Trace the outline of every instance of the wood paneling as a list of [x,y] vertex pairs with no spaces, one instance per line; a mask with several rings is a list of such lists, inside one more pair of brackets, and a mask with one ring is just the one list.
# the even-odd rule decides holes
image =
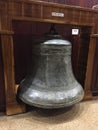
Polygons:
[[77,78],[80,82],[82,85],[83,87],[84,85],[86,76],[87,64],[88,54],[89,48],[90,38],[91,32],[91,28],[86,28],[85,30],[85,27],[83,27],[81,28],[80,37],[80,42],[79,43],[80,45],[78,49],[79,51],[78,56],[79,54],[78,58],[77,73]]
[[4,85],[4,81],[3,68],[2,55],[1,42],[1,37],[0,40],[0,111],[4,111],[5,109],[5,90],[4,87],[5,89]]
[[98,95],[98,59],[97,61],[98,57],[98,36],[92,38],[97,42],[95,44],[96,48],[94,58],[94,62],[93,67],[94,65],[93,69],[92,78],[92,82],[91,87],[93,95]]
[[[24,111],[24,107],[23,109],[22,105],[18,105],[20,106],[18,107],[17,108],[18,104],[16,100],[16,91],[15,84],[14,65],[14,59],[13,50],[14,52],[13,47],[13,40],[11,35],[3,35],[1,36],[2,48],[2,54],[4,66],[4,75],[5,87],[5,91],[6,97],[5,95],[6,99],[6,114],[9,115],[12,113],[15,114],[14,105],[17,111],[18,110],[20,113],[22,109],[23,112]],[[11,49],[8,49],[9,48]]]

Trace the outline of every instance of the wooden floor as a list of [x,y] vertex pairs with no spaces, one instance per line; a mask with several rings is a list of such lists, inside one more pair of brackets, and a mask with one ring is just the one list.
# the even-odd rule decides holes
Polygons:
[[98,130],[98,99],[94,99],[96,100],[82,102],[70,108],[55,110],[44,110],[36,108],[32,108],[34,109],[30,112],[23,114],[16,115],[12,116],[5,116],[5,115],[1,113],[0,116],[0,130]]

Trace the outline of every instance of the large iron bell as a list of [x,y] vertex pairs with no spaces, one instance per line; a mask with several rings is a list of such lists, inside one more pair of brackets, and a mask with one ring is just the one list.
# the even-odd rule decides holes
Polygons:
[[43,108],[60,108],[73,105],[74,104],[82,100],[84,95],[84,92],[82,86],[78,83],[73,74],[71,60],[71,49],[72,47],[70,42],[66,40],[63,40],[60,35],[47,35],[42,39],[38,41],[38,39],[33,46],[32,54],[33,58],[33,61],[34,65],[33,65],[31,73],[21,82],[19,86],[17,95],[23,102],[32,106],[35,106]]

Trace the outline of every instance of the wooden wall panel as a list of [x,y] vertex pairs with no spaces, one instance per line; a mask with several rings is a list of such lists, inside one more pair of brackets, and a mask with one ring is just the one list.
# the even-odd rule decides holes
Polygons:
[[93,95],[98,95],[98,59],[97,61],[98,57],[98,37],[94,40],[96,40],[96,51],[94,57],[94,66],[93,71],[92,82],[92,86],[91,84],[92,88],[91,87],[92,90]]
[[5,96],[4,89],[4,81],[3,68],[2,56],[1,47],[1,41],[0,44],[0,111],[2,111],[6,108],[4,108],[5,104],[5,97],[4,94]]

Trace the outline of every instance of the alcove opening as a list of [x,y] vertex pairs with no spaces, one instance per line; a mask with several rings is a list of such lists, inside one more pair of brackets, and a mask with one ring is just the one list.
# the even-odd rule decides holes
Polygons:
[[[44,33],[49,32],[51,24],[50,23],[32,22],[14,21],[13,22],[13,29],[14,33],[13,37],[14,49],[15,75],[15,84],[19,84],[25,77],[29,71],[30,66],[32,63],[31,64],[32,58],[32,51],[33,39],[36,39],[41,37]],[[55,24],[55,28],[57,32],[61,35],[67,40],[69,40],[72,44],[72,59],[73,71],[77,80],[84,86],[86,71],[87,61],[89,46],[91,30],[91,27],[69,25],[59,24]],[[72,35],[72,29],[78,29],[79,31],[80,32],[76,35]]]

